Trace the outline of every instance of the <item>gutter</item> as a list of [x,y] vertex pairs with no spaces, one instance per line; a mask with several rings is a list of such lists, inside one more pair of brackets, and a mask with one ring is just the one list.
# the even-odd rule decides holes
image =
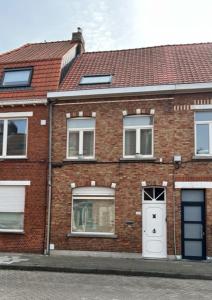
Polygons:
[[207,82],[203,83],[181,84],[156,85],[149,86],[131,87],[112,88],[102,89],[91,89],[77,90],[69,91],[47,92],[47,98],[50,99],[66,100],[71,98],[76,99],[81,98],[79,99],[90,98],[97,98],[103,96],[114,97],[123,96],[146,95],[169,94],[176,94],[196,92],[212,92],[212,82]]

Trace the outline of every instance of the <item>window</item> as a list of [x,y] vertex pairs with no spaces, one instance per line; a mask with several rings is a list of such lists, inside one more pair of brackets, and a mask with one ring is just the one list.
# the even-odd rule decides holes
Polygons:
[[165,201],[165,189],[162,187],[147,187],[143,189],[143,200],[146,201],[152,201],[156,202],[161,201]]
[[94,158],[94,150],[95,128],[95,118],[72,118],[67,121],[68,135],[68,141],[67,158],[75,159],[86,158],[84,159]]
[[0,232],[22,232],[24,227],[24,213],[25,193],[25,187],[23,186],[0,186]]
[[208,156],[212,155],[212,112],[196,112],[195,115],[195,154],[201,156],[201,155],[205,156],[209,155]]
[[145,157],[152,157],[153,155],[153,117],[151,116],[127,116],[123,118],[124,130],[124,157],[134,158],[138,156]]
[[72,233],[91,234],[106,234],[110,235],[115,233],[115,195],[114,190],[110,188],[92,187],[85,187],[81,188],[76,188],[73,190],[72,207]]
[[102,84],[111,83],[112,79],[112,75],[91,75],[89,76],[83,76],[80,81],[80,85],[93,84]]
[[8,157],[8,158],[12,157],[19,158],[26,157],[26,150],[27,128],[27,119],[18,119],[14,118],[16,119],[0,119],[0,157],[3,158]]
[[23,68],[25,69],[6,69],[4,72],[3,80],[2,81],[2,87],[21,87],[30,86],[32,74],[32,68],[27,68],[29,69]]

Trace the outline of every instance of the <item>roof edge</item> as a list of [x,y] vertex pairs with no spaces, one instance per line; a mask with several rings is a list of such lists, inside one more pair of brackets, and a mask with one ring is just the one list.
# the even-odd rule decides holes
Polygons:
[[185,84],[187,83],[179,84],[157,85],[148,86],[128,87],[100,89],[80,90],[65,91],[49,92],[47,94],[47,99],[56,99],[60,100],[84,98],[97,98],[101,96],[113,97],[122,96],[144,95],[165,94],[171,94],[169,93],[177,94],[182,93],[201,92],[201,91],[208,92],[212,92],[212,82],[207,82],[203,83],[199,83]]

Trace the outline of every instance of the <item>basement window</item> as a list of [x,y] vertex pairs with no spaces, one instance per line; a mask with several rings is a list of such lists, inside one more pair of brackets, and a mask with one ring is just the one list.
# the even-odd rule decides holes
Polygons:
[[5,69],[2,81],[2,87],[25,87],[30,86],[32,77],[32,68],[23,68],[19,69]]
[[81,77],[80,84],[80,85],[95,84],[104,84],[111,83],[112,79],[112,75],[88,75],[90,76],[85,76]]

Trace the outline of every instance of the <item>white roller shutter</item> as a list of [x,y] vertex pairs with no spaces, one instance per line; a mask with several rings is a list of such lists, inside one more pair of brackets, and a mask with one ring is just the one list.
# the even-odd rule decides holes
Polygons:
[[15,212],[13,213],[20,212],[24,212],[25,198],[25,186],[0,186],[0,212]]

